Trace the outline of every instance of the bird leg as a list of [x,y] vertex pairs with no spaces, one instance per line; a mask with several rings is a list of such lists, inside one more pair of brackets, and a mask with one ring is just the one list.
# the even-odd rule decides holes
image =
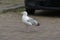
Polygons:
[[29,32],[29,26],[27,24],[25,27],[25,31],[28,32]]

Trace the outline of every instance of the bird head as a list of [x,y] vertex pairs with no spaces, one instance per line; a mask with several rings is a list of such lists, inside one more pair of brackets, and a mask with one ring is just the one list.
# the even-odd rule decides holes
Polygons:
[[25,15],[27,15],[27,13],[28,12],[24,11],[20,14]]

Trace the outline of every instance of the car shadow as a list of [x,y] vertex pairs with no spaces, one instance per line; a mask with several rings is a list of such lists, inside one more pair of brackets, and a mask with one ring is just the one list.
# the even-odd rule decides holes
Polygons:
[[56,10],[52,11],[46,11],[40,12],[40,11],[34,14],[34,16],[41,16],[52,17],[60,17],[60,11],[54,11]]

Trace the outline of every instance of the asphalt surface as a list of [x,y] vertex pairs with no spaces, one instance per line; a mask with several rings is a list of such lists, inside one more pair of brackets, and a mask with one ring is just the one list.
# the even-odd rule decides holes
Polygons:
[[[50,16],[47,15],[47,14],[46,15],[44,13],[42,15],[40,15],[40,12],[35,14],[35,15],[30,15],[30,17],[31,17],[37,20],[38,22],[40,22],[40,26],[37,27],[31,27],[32,29],[31,30],[34,30],[34,32],[29,32],[29,33],[26,32],[24,31],[25,30],[25,25],[22,23],[22,21],[21,21],[21,15],[18,15],[18,13],[17,12],[7,12],[6,14],[2,14],[0,15],[0,40],[60,40],[60,17],[58,15],[52,15],[52,16],[49,14]],[[39,14],[39,15],[38,14]],[[39,15],[40,15],[40,16]],[[45,15],[45,16],[44,16]]]

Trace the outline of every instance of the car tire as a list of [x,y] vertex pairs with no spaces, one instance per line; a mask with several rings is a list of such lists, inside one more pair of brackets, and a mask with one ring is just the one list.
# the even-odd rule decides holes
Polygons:
[[35,13],[35,9],[26,9],[27,13],[33,15]]

